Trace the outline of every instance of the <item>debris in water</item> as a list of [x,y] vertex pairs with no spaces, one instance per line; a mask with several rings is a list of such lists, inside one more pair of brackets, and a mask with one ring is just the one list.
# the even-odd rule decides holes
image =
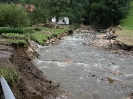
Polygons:
[[108,77],[108,81],[111,83],[117,82],[117,80],[110,77]]
[[112,72],[113,74],[118,75],[122,75],[124,74],[119,71],[114,71],[116,72]]

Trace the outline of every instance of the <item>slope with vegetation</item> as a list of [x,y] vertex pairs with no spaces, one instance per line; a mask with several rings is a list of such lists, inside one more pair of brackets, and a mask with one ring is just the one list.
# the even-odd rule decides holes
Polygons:
[[[8,69],[6,68],[0,70],[2,76],[5,76],[9,83],[16,82],[13,88],[13,90],[17,99],[45,99],[54,98],[59,95],[58,90],[58,85],[54,85],[51,81],[46,80],[42,73],[32,64],[26,52],[27,46],[29,44],[29,40],[33,40],[37,42],[42,45],[51,38],[61,36],[62,33],[67,32],[71,28],[65,27],[62,29],[53,28],[45,27],[34,27],[31,25],[43,23],[44,24],[49,23],[52,17],[56,17],[57,20],[63,16],[69,17],[71,24],[84,24],[90,25],[96,28],[105,28],[110,26],[119,24],[120,20],[126,17],[130,8],[130,4],[131,0],[0,0],[0,56],[0,68],[7,67],[11,66],[17,70],[15,71],[9,68],[9,70],[14,72],[16,74],[12,74],[9,76],[11,72],[7,76],[2,72],[8,72]],[[123,30],[118,32],[119,37],[117,39],[124,43],[129,45],[133,45],[132,40],[133,36],[132,33],[132,5],[128,18],[121,21],[121,26],[122,24],[123,29],[127,29],[129,31]],[[29,10],[25,10],[24,6],[20,7],[16,6],[19,3],[23,5],[28,4],[31,4],[35,6],[34,11],[30,12]],[[16,48],[14,49],[11,48],[10,44],[11,44]]]
[[132,46],[133,46],[133,23],[132,25],[133,21],[133,2],[131,2],[131,7],[128,15],[127,18],[124,19],[120,21],[121,27],[122,25],[122,30],[121,31],[117,31],[117,33],[118,37],[116,39],[125,44],[125,45]]

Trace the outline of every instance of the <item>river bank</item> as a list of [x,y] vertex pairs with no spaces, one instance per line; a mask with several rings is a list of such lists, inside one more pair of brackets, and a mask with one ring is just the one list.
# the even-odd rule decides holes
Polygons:
[[10,67],[14,67],[18,73],[19,77],[16,83],[15,82],[11,88],[16,98],[17,99],[56,99],[63,91],[62,92],[59,88],[59,84],[55,84],[51,81],[46,79],[46,78],[43,74],[39,69],[35,67],[31,61],[31,59],[27,54],[27,48],[13,48],[13,47],[8,45],[8,44],[1,43],[0,46],[0,68]]
[[42,47],[44,46],[39,46],[39,55],[40,55],[38,59],[33,60],[33,62],[38,69],[42,71],[47,78],[48,79],[61,84],[61,87],[69,92],[77,99],[131,99],[132,95],[132,76],[132,67],[133,61],[132,63],[133,56],[127,53],[127,52],[131,53],[129,51],[125,51],[120,49],[116,50],[111,49],[107,51],[108,50],[103,50],[103,46],[99,47],[90,43],[94,40],[99,40],[97,37],[98,33],[81,33],[81,30],[80,33],[74,33],[73,35],[64,37],[55,45]]
[[[11,66],[15,68],[19,74],[19,78],[12,88],[14,94],[16,98],[17,99],[60,99],[60,97],[62,97],[61,99],[64,97],[66,98],[63,94],[64,92],[68,96],[67,92],[62,91],[59,86],[58,82],[54,83],[50,80],[46,80],[48,79],[44,75],[42,71],[35,66],[34,65],[31,61],[33,57],[38,57],[38,53],[35,52],[36,48],[37,50],[36,46],[34,46],[31,48],[32,45],[24,48],[20,47],[14,48],[10,45],[6,43],[1,42],[0,45],[0,68],[7,67]],[[112,47],[113,43],[115,42],[110,39],[108,40],[106,39],[107,35],[105,34],[95,34],[94,31],[89,31],[89,29],[87,30],[83,30],[83,33],[88,33],[84,35],[83,34],[82,39],[92,38],[91,40],[82,42],[82,45],[88,46],[92,45],[102,49],[111,50],[110,45],[110,43]],[[119,50],[118,51],[119,47],[118,46],[113,47],[114,50],[114,51],[112,52],[116,53],[120,52],[121,53],[129,54],[132,52]],[[58,40],[59,39],[60,39],[64,36],[66,36],[66,34],[64,34],[59,37],[52,39],[51,43],[56,44],[57,44]],[[66,63],[72,63],[74,62],[69,59],[65,59],[61,61],[63,61]],[[51,45],[49,41],[48,41],[46,45]],[[116,50],[115,48],[115,47],[118,49]],[[68,49],[71,50],[71,48]],[[48,55],[49,57],[50,55],[50,54]],[[48,54],[44,54],[46,55]],[[53,60],[55,60],[54,58]]]

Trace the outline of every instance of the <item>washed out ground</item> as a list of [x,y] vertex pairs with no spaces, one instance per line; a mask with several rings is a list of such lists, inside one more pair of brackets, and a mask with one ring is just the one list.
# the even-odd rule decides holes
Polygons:
[[26,52],[26,49],[22,48],[20,48],[14,49],[13,47],[3,43],[4,42],[0,43],[0,68],[10,67],[14,67],[17,71],[19,75],[18,81],[15,83],[14,84],[11,88],[16,98],[17,99],[54,99],[62,93],[64,91],[59,90],[59,84],[55,84],[51,81],[46,80],[46,78],[41,71],[36,68],[32,63],[30,60],[31,60],[28,56]]
[[[57,83],[53,83],[52,81],[48,80],[47,79],[39,69],[35,67],[31,61],[31,59],[26,52],[27,52],[27,48],[20,48],[22,47],[13,48],[10,44],[2,42],[0,42],[0,68],[9,67],[11,67],[10,66],[15,68],[19,74],[19,78],[17,82],[13,85],[12,89],[14,94],[16,98],[17,99],[57,99],[63,99],[63,96],[65,98],[63,94],[67,94],[68,97],[68,93],[67,93],[63,91],[59,88],[59,84]],[[88,35],[94,36],[95,39],[92,43],[92,45],[95,45],[99,43],[99,41],[100,40],[102,40],[101,44],[105,45],[103,44],[104,40],[105,39],[101,38],[99,40],[98,36],[99,34],[95,35],[97,34],[89,33],[91,34],[86,34]],[[89,43],[87,42],[83,42],[84,45],[89,45]],[[107,34],[100,34],[100,36],[103,37]],[[83,32],[91,32],[87,30],[86,30]],[[131,52],[126,52],[126,54],[129,54]],[[33,53],[34,55],[38,55],[37,53]],[[84,37],[86,38],[87,36],[83,36],[84,39]],[[97,40],[98,40],[96,43],[95,40]],[[102,46],[99,47],[103,48],[103,46]],[[71,64],[71,61],[70,62]]]
[[[109,39],[109,38],[106,33],[102,34],[96,33],[94,31],[87,31],[90,32],[91,33],[80,33],[83,32],[88,32],[86,31],[88,30],[79,30],[78,28],[79,33],[75,33],[71,36],[65,37],[57,45],[49,46],[45,47],[39,46],[40,49],[39,54],[40,54],[39,59],[36,59],[33,61],[36,66],[47,76],[47,78],[52,80],[55,82],[59,82],[61,83],[61,87],[65,89],[73,95],[77,99],[132,99],[132,63],[133,65],[132,58],[133,60],[132,53],[133,55],[132,50],[128,51],[122,50],[119,48],[126,48],[125,44],[116,41],[116,45],[114,39]],[[102,50],[105,49],[109,51]]]

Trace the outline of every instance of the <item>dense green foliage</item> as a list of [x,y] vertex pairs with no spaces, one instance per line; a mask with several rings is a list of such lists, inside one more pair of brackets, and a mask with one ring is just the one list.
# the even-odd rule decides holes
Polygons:
[[[124,18],[125,18],[128,13],[130,6],[130,4],[131,0],[47,0],[47,4],[44,0],[40,0],[41,2],[39,6],[42,10],[43,14],[45,11],[45,17],[47,14],[47,18],[50,19],[52,17],[56,16],[57,20],[58,20],[59,17],[65,16],[69,17],[71,23],[82,23],[92,25],[96,27],[107,27],[113,25],[119,24],[120,20]],[[45,19],[47,20],[46,17]],[[41,4],[41,7],[40,6]]]
[[[51,20],[52,17],[56,17],[58,21],[58,19],[65,16],[68,17],[69,17],[71,23],[77,23],[81,24],[82,23],[92,25],[98,27],[107,27],[113,25],[119,24],[120,20],[126,17],[130,8],[130,4],[131,0],[17,0],[4,0],[6,1],[10,1],[16,3],[29,4],[33,4],[35,5],[35,9],[33,12],[29,12],[29,15],[32,21],[32,23],[46,23],[46,22]],[[2,0],[0,0],[0,1],[4,1]]]
[[0,34],[3,33],[16,33],[23,34],[25,32],[20,28],[8,27],[3,27],[1,28],[0,29]]
[[34,11],[29,13],[31,20],[32,24],[39,23],[46,23],[47,22],[50,15],[49,14],[50,10],[49,9],[49,3],[48,5],[49,1],[50,0],[39,0],[39,2],[35,4],[36,6],[35,10]]
[[15,4],[11,3],[12,4],[5,3],[1,3],[0,6],[0,26],[5,26],[18,27],[25,26],[29,24],[30,20],[29,19],[26,11],[24,11],[24,9],[20,7],[17,7]]

